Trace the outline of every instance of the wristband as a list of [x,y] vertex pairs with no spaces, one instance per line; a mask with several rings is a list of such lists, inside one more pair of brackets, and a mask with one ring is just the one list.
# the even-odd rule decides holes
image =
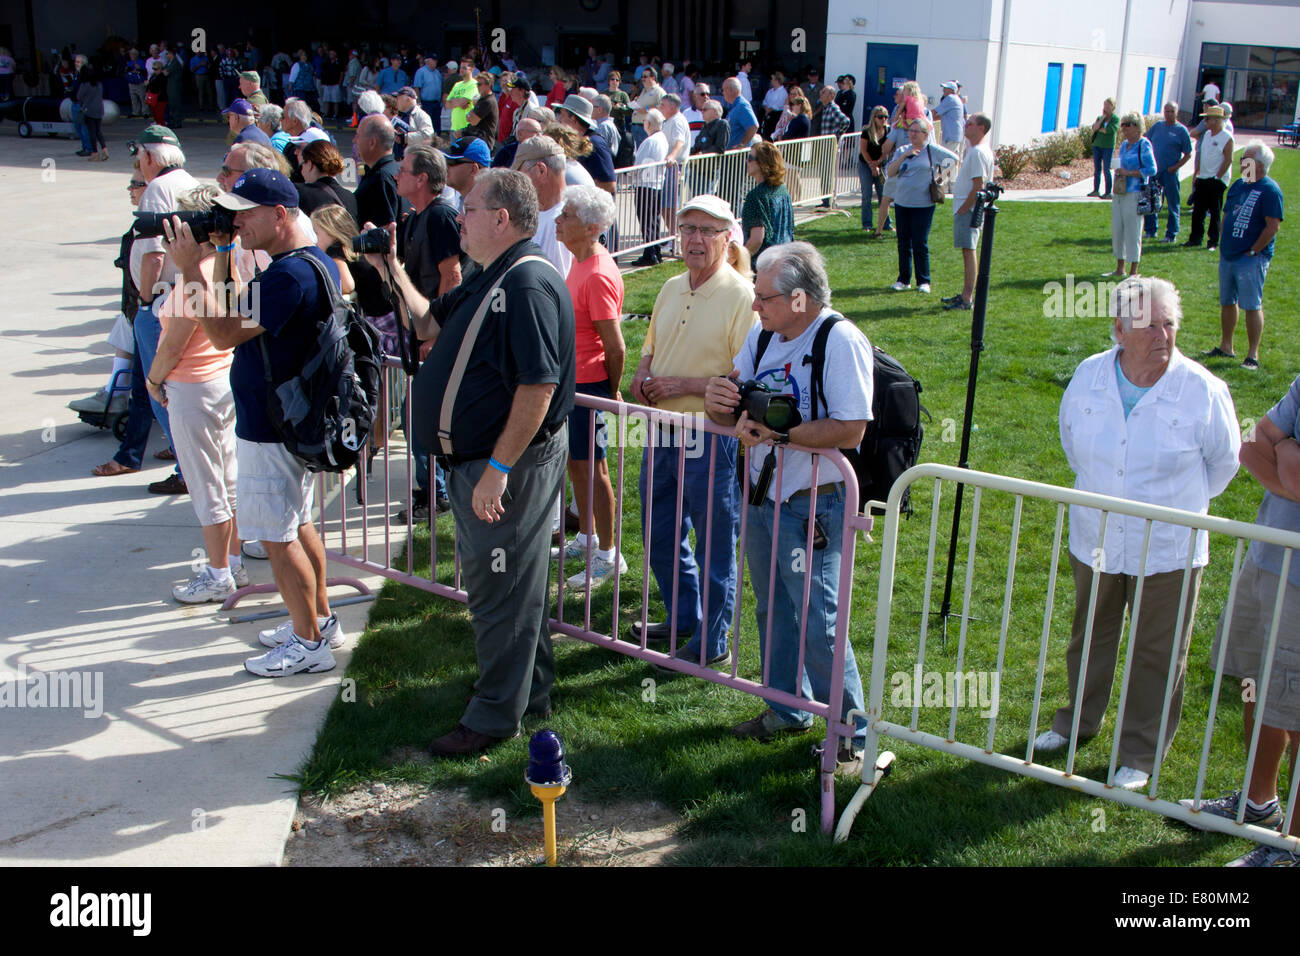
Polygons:
[[155,382],[147,376],[146,377],[147,382],[157,388],[162,388],[162,383]]
[[489,465],[500,472],[507,475],[511,472],[511,468],[506,466],[495,459],[495,457],[489,457]]
[[227,245],[219,245],[215,247],[217,252],[222,253],[233,251],[236,245],[233,242]]

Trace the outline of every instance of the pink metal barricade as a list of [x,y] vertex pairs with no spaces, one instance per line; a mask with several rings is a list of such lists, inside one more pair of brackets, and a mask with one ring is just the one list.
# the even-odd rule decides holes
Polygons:
[[[622,626],[632,620],[619,613],[625,590],[618,575],[613,579],[611,626],[607,632],[592,626],[592,589],[588,586],[579,619],[566,620],[564,553],[560,552],[557,601],[551,631],[815,715],[828,723],[820,764],[821,826],[829,834],[834,822],[834,772],[839,741],[855,729],[836,711],[842,698],[857,531],[870,531],[872,519],[858,515],[858,491],[852,467],[837,450],[814,453],[810,511],[815,513],[819,471],[845,481],[845,502],[837,613],[828,701],[811,701],[769,686],[772,640],[765,640],[760,674],[743,674],[739,650],[757,638],[751,625],[747,636],[741,626],[747,508],[741,507],[736,584],[737,591],[731,634],[732,664],[722,672],[704,665],[705,641],[698,664],[674,658],[678,643],[674,617],[666,653],[647,647],[644,630],[652,583],[648,559],[639,573],[643,639],[639,645],[618,638]],[[347,487],[357,476],[322,476],[318,489],[319,527],[328,559],[457,601],[466,602],[455,557],[450,584],[439,582],[439,538],[455,531],[439,530],[435,514],[431,514],[430,565],[427,577],[414,573],[415,522],[408,506],[403,534],[389,521],[394,480],[410,502],[414,465],[408,441],[400,459],[394,456],[391,403],[384,408],[387,444],[375,459],[375,477],[366,483],[362,507],[355,504]],[[621,555],[626,533],[623,526],[628,439],[630,421],[644,427],[647,442],[670,428],[711,436],[732,434],[732,430],[692,416],[579,394],[576,402],[614,419],[607,431],[618,437],[607,449],[611,482],[615,495],[615,549]],[[647,512],[645,555],[655,534],[675,535],[682,522],[684,476],[688,443],[682,440],[677,450],[677,496],[672,525]],[[386,385],[410,423],[410,395],[400,368],[386,368]],[[799,672],[804,670],[811,575],[805,570],[799,637]],[[775,550],[763,572],[769,575],[768,638],[772,629],[771,599],[778,558]],[[703,532],[705,569],[711,557],[710,532],[714,515],[710,501]],[[701,572],[701,604],[707,619],[709,579]],[[588,436],[588,468],[594,473],[595,425]],[[717,440],[706,441],[711,474],[718,451]],[[383,483],[383,512],[376,527],[377,484]],[[675,575],[672,593],[663,595],[665,605],[672,609],[677,599],[678,579]],[[779,448],[775,480],[779,489],[786,451]],[[653,487],[655,455],[647,455],[647,487]],[[812,552],[815,527],[809,524],[805,555]],[[394,556],[405,545],[405,567],[394,565]],[[746,468],[740,501],[748,500],[749,480]],[[585,506],[593,506],[595,481],[590,482]],[[772,538],[776,540],[781,515],[778,509]],[[589,549],[587,579],[590,584]]]

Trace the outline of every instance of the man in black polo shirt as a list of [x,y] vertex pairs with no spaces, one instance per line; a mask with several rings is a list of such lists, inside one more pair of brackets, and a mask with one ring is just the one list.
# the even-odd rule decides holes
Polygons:
[[[299,374],[317,336],[317,323],[331,312],[330,295],[317,269],[302,256],[313,256],[337,285],[338,269],[298,226],[298,195],[291,181],[276,170],[257,168],[246,171],[215,203],[234,212],[235,233],[244,249],[267,251],[273,263],[246,284],[235,280],[236,315],[216,306],[217,293],[199,265],[200,253],[189,227],[175,218],[164,227],[169,251],[185,277],[187,288],[204,297],[197,318],[216,349],[234,349],[230,378],[236,414],[239,520],[241,536],[261,541],[270,560],[275,582],[291,615],[289,621],[258,636],[270,652],[245,662],[246,669],[257,676],[272,677],[327,671],[336,666],[330,648],[340,646],[346,639],[327,602],[325,549],[311,521],[314,478],[284,445],[270,411],[270,389]],[[224,283],[234,240],[218,246],[215,281]],[[264,347],[272,370],[270,384],[265,380]]]
[[[522,173],[496,169],[479,172],[461,214],[462,247],[483,269],[431,303],[413,287],[394,255],[367,257],[392,271],[415,320],[417,334],[435,344],[414,385],[413,411],[416,435],[448,461],[448,485],[466,589],[475,632],[479,674],[474,695],[456,729],[432,742],[429,750],[439,756],[476,753],[517,735],[524,714],[549,715],[554,666],[548,621],[548,575],[552,512],[563,483],[567,449],[566,418],[573,405],[575,373],[575,328],[572,302],[562,279],[531,240],[537,221],[537,198],[531,182]],[[481,306],[487,307],[454,401],[449,434],[442,433],[442,407],[466,333]]]
[[378,227],[399,221],[409,209],[409,204],[399,196],[396,180],[398,165],[392,156],[395,139],[395,132],[388,118],[380,113],[367,116],[359,125],[355,141],[358,157],[366,167],[366,173],[359,182],[355,194],[361,224],[368,221]]

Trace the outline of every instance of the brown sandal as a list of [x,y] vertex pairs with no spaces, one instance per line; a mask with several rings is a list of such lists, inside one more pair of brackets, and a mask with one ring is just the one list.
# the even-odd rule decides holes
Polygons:
[[155,459],[166,461],[175,461],[175,455],[170,447],[165,447],[154,455]]
[[92,469],[92,475],[99,477],[111,477],[137,472],[141,469],[136,468],[132,468],[122,465],[114,460],[109,461]]

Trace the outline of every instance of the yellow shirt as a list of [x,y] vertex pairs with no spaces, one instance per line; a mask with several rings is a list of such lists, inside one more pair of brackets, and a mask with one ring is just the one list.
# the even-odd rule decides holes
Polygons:
[[[668,279],[657,297],[641,353],[651,355],[650,375],[694,377],[725,376],[729,374],[749,332],[759,322],[753,307],[754,287],[724,262],[717,272],[697,289],[691,290],[689,272]],[[670,411],[704,413],[704,397],[692,395],[665,400],[661,407]]]

